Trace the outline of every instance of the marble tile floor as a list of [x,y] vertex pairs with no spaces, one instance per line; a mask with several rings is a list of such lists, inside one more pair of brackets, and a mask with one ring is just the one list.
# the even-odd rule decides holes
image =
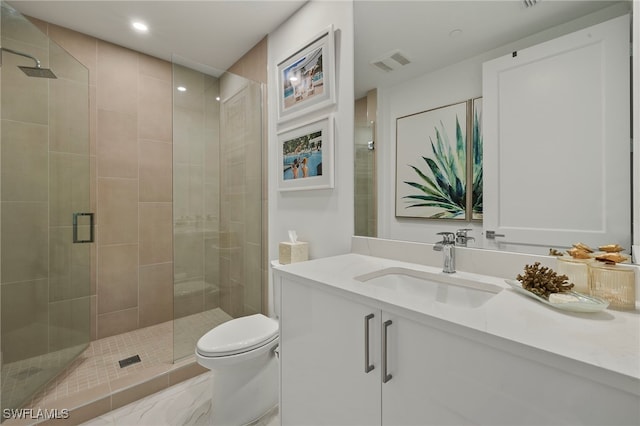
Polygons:
[[[84,426],[175,426],[179,425],[198,426],[210,425],[208,421],[212,403],[212,372],[207,372],[132,403],[82,424]],[[280,424],[277,406],[260,419],[254,422],[249,426],[276,426]]]

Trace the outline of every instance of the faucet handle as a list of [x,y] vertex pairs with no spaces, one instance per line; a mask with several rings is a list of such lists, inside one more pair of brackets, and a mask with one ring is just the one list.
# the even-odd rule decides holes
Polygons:
[[454,244],[455,242],[455,234],[452,232],[438,232],[437,235],[441,235],[443,238],[441,243],[446,244]]
[[463,229],[458,229],[456,232],[456,236],[461,237],[463,237],[462,236],[466,238],[467,237],[467,233],[473,230],[470,228],[461,228]]
[[470,231],[472,231],[472,229],[468,228],[461,228],[463,229],[458,229],[456,232],[456,242],[457,244],[462,246],[466,246],[466,243],[470,240],[476,240],[472,237],[470,237],[466,234]]
[[456,232],[456,240],[463,243],[470,240],[475,240],[475,238],[473,237],[468,236],[468,232],[473,230],[469,228],[464,228],[462,229],[458,229]]

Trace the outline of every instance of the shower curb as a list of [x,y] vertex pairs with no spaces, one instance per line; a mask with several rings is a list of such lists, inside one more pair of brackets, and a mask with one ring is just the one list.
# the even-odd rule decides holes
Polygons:
[[[135,373],[89,389],[80,393],[53,401],[45,407],[32,407],[34,411],[38,409],[47,410],[65,418],[43,419],[11,419],[2,423],[3,426],[49,425],[64,426],[78,425],[179,383],[209,371],[195,362],[196,357],[192,356],[175,364],[167,364],[150,367]],[[68,416],[63,414],[68,411]]]

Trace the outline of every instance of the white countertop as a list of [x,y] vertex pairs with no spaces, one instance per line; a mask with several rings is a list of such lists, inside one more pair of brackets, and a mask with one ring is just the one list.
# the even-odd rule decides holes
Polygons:
[[436,302],[427,303],[386,288],[372,286],[354,279],[358,276],[385,268],[396,267],[407,268],[434,273],[442,273],[439,268],[353,253],[293,264],[274,266],[277,271],[354,294],[379,304],[398,308],[410,315],[419,315],[439,319],[532,347],[620,374],[625,388],[640,396],[640,314],[639,310],[627,312],[606,309],[597,313],[576,313],[557,310],[513,290],[500,278],[457,271],[456,277],[498,285],[504,289],[484,304],[475,308],[465,308],[453,307]]

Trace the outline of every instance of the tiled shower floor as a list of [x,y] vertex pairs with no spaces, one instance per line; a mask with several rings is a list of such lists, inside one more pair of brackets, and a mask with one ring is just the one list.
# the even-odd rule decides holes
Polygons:
[[[152,326],[91,342],[88,348],[68,367],[32,398],[30,407],[42,407],[51,404],[51,402],[77,394],[103,384],[108,384],[117,379],[160,365],[172,365],[174,353],[174,330],[176,337],[176,353],[193,353],[194,342],[202,335],[215,326],[231,319],[229,315],[217,308],[208,311]],[[2,370],[2,392],[19,391],[24,376],[21,372],[35,371],[48,362],[46,355],[5,365]],[[141,362],[120,368],[118,361],[136,354],[140,356]]]

